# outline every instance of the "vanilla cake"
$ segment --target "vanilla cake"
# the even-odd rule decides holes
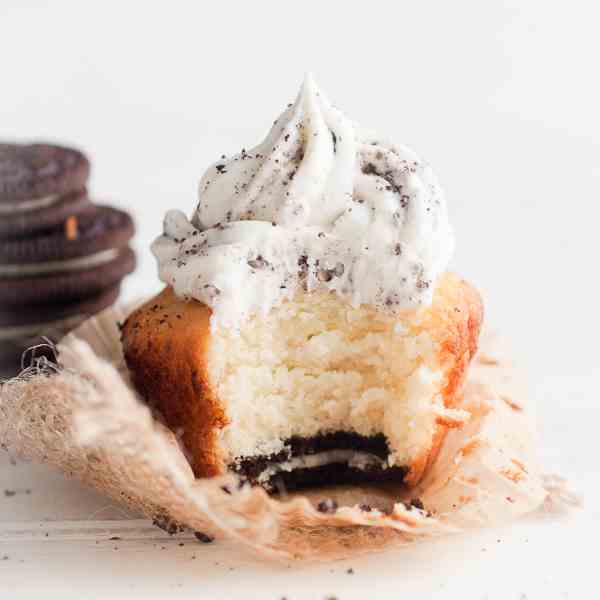
[[[271,488],[278,479],[288,487],[311,483],[394,480],[415,484],[436,452],[446,430],[462,423],[465,415],[453,408],[475,349],[483,312],[480,298],[470,285],[452,275],[445,275],[439,283],[432,305],[415,315],[394,318],[369,307],[354,308],[331,294],[303,294],[270,312],[268,316],[247,321],[239,333],[210,331],[210,308],[196,301],[181,301],[169,288],[133,313],[123,327],[124,352],[137,389],[161,411],[172,428],[183,431],[182,440],[191,453],[195,474],[202,478],[233,470],[252,482]]]

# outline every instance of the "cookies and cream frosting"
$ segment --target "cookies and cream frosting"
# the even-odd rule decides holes
[[[331,105],[309,75],[304,82],[295,102],[276,120],[265,140],[254,148],[223,158],[210,167],[200,181],[198,207],[190,219],[179,210],[168,211],[164,221],[164,233],[152,245],[162,281],[171,286],[179,297],[201,301],[212,308],[212,325],[236,328],[251,315],[264,314],[301,289],[334,291],[355,305],[368,304],[393,313],[430,304],[438,275],[445,270],[453,249],[453,237],[447,216],[444,196],[430,167],[404,146],[395,145],[353,123]]]

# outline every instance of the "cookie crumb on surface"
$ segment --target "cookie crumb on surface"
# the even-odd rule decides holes
[[[199,531],[195,531],[194,534],[197,540],[201,542],[206,544],[211,543],[214,541],[214,537],[211,536]]]
[[[169,515],[163,514],[157,514],[153,520],[153,524],[167,533],[172,536],[183,531],[183,527],[178,523],[172,519]]]
[[[423,503],[420,498],[415,498],[410,501],[410,507],[413,507],[422,510],[425,508]]]

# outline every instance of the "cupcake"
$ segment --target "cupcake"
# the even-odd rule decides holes
[[[295,100],[275,122],[264,141],[254,148],[218,160],[201,178],[198,204],[190,219],[177,209],[166,213],[164,233],[152,244],[164,290],[130,315],[122,330],[124,354],[134,384],[142,396],[162,413],[169,426],[180,433],[197,477],[209,477],[231,472],[268,490],[320,484],[392,481],[414,487],[437,453],[448,429],[461,426],[469,416],[457,407],[468,367],[476,349],[482,318],[482,299],[472,286],[446,269],[454,249],[442,190],[430,167],[409,150],[353,123],[331,104],[308,76]]]

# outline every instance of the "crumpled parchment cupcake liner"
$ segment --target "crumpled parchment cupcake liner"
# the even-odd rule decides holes
[[[460,407],[471,413],[470,421],[463,428],[450,430],[437,457],[417,489],[408,491],[400,486],[336,486],[276,497],[267,495],[261,488],[240,485],[235,476],[196,480],[176,434],[163,425],[131,387],[122,356],[118,323],[124,321],[129,310],[115,305],[85,322],[58,345],[63,369],[33,368],[0,387],[0,442],[7,451],[32,460],[50,463],[154,520],[158,525],[172,532],[185,527],[213,536],[234,538],[263,555],[275,557],[336,558],[500,522],[540,510],[555,511],[577,502],[560,479],[542,477],[536,457],[533,410],[515,382],[511,365],[495,354],[487,340],[475,359]],[[338,507],[325,512],[316,508],[325,499],[335,500]],[[424,510],[409,505],[417,497],[423,502]]]

